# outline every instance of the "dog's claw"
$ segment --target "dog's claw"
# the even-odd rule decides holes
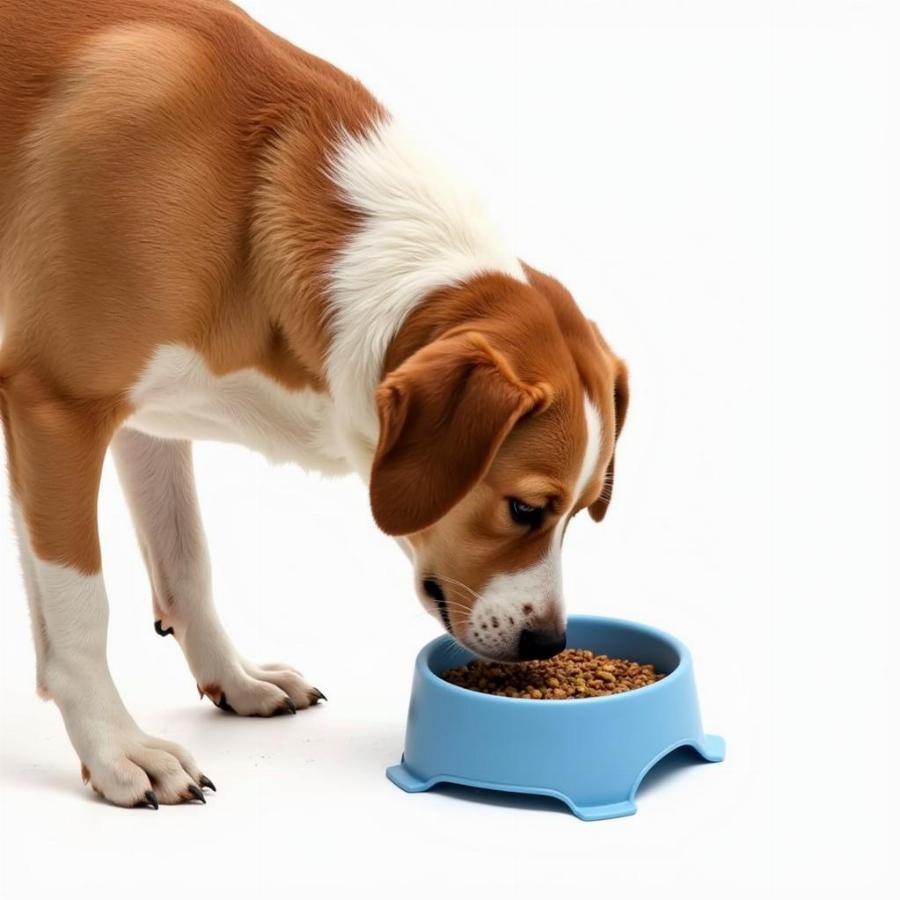
[[[144,804],[149,807],[155,810],[159,810],[159,801],[154,791],[149,790],[144,793]]]
[[[199,778],[199,784],[203,787],[208,788],[214,792],[216,792],[216,788],[213,782],[206,776],[201,774]]]
[[[312,690],[312,693],[315,698],[315,702],[319,700],[327,701],[328,699],[320,689],[314,687]]]
[[[206,800],[202,790],[198,785],[194,784],[188,784],[188,790],[193,797],[194,798],[205,804]]]
[[[196,684],[199,696],[201,700],[205,697],[205,695],[202,689],[199,684]]]
[[[170,635],[174,635],[174,629],[171,625],[169,628],[165,629],[162,628],[162,623],[161,619],[154,622],[154,627],[157,634],[163,637]]]
[[[281,712],[287,714],[295,715],[297,711],[297,707],[290,697],[286,697],[281,707]]]
[[[221,695],[219,701],[215,704],[222,710],[231,713],[236,711],[228,703],[224,691]]]

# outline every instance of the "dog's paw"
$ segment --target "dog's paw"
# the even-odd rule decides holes
[[[293,714],[326,699],[324,694],[305,680],[301,673],[289,666],[281,664],[254,665],[242,659],[226,673],[211,680],[202,680],[198,682],[199,695],[208,697],[218,708],[245,716],[256,716],[267,717],[284,714]]]
[[[188,801],[205,802],[203,787],[215,790],[213,783],[201,773],[192,756],[180,745],[136,731],[127,734],[108,736],[82,763],[82,779],[101,797],[118,806],[158,808],[160,804],[175,804]]]

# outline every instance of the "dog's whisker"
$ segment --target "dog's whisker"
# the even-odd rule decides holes
[[[465,601],[470,601],[471,598],[467,595],[461,593],[454,586],[446,586],[443,588],[444,600],[447,604],[454,604],[459,607],[470,608],[470,602],[462,602]],[[451,597],[447,597],[448,593]]]
[[[454,592],[454,589],[448,588],[445,592],[445,601],[446,605],[455,607],[457,609],[462,609],[468,612],[471,608],[471,604],[455,598],[463,598],[463,600],[470,600],[466,595]],[[449,600],[446,596],[447,593],[451,593]]]
[[[436,573],[435,577],[442,581],[446,581],[463,589],[469,593],[477,602],[483,599],[482,595],[464,583],[447,575]]]
[[[454,599],[445,597],[445,606],[448,610],[452,610],[458,613],[468,616],[472,610],[471,604],[467,604]]]
[[[446,575],[436,576],[443,581],[446,581],[453,585],[460,587],[472,595],[478,598],[479,594],[463,582]]]
[[[454,586],[444,586],[444,601],[448,606],[452,606],[458,609],[463,609],[468,613],[471,609],[471,598],[467,595],[460,592]]]

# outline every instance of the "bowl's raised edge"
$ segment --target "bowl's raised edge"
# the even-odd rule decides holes
[[[441,646],[451,644],[459,646],[450,636],[444,635],[429,642],[418,653],[415,662],[416,671],[430,684],[439,689],[466,696],[473,702],[496,703],[525,703],[535,705],[551,704],[555,708],[572,704],[604,703],[623,702],[636,695],[644,695],[648,692],[667,688],[676,676],[680,679],[691,662],[691,655],[686,645],[670,634],[652,626],[624,619],[583,614],[569,616],[567,623],[623,626],[669,644],[678,655],[678,662],[674,670],[663,679],[653,684],[618,694],[599,697],[560,699],[541,701],[525,698],[508,697],[483,693],[451,684],[431,670],[427,658]]]

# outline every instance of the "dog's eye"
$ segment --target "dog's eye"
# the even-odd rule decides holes
[[[540,526],[543,520],[545,512],[545,508],[533,506],[515,498],[509,498],[509,506],[510,516],[516,524],[536,528]]]

